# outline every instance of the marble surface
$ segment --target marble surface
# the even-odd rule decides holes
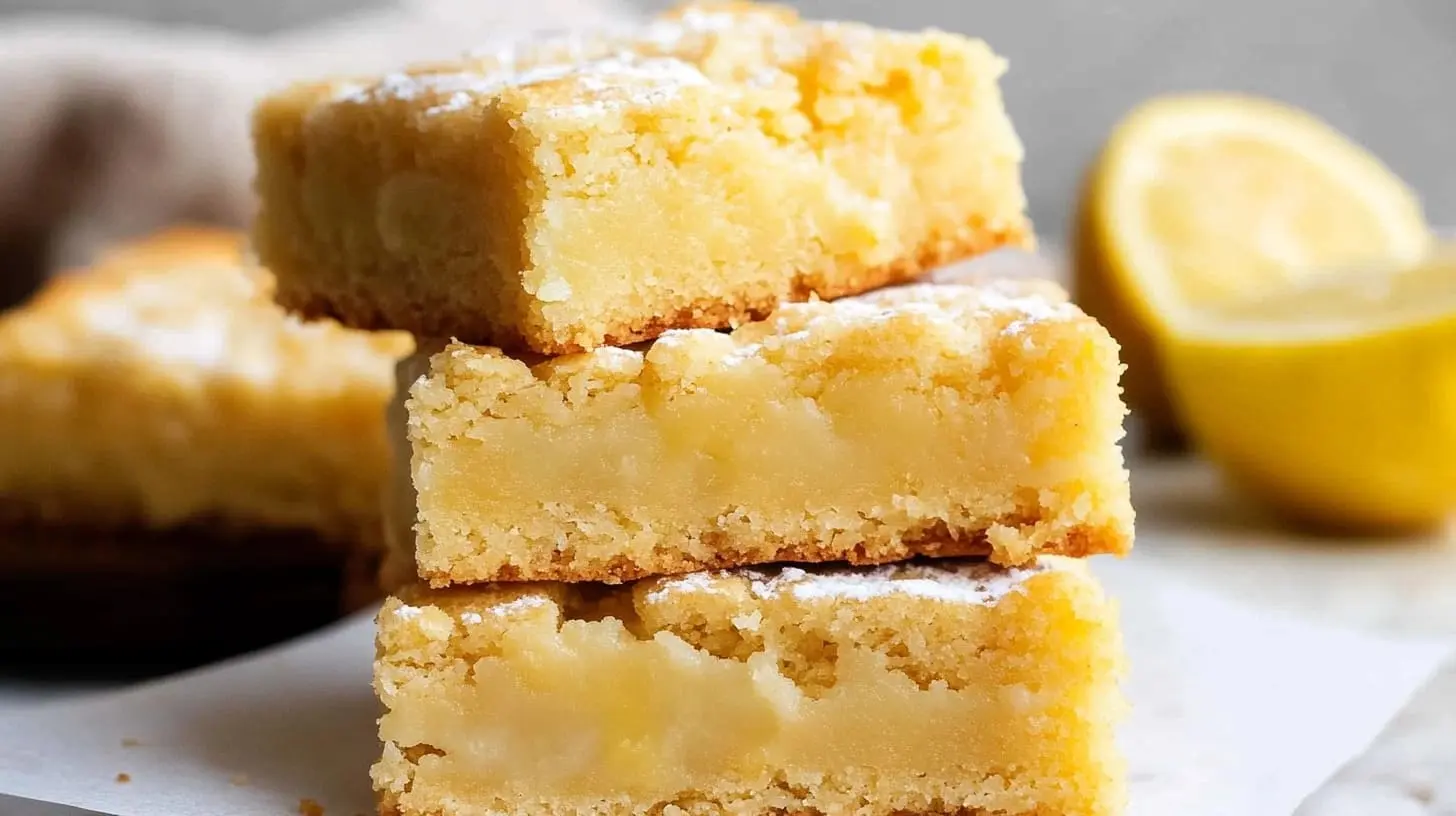
[[[1134,493],[1138,516],[1138,558],[1165,563],[1195,581],[1225,593],[1308,617],[1372,631],[1451,637],[1454,657],[1365,754],[1355,759],[1305,802],[1295,816],[1456,816],[1456,536],[1450,529],[1403,539],[1338,540],[1308,536],[1286,528],[1223,484],[1211,467],[1196,461],[1145,462],[1134,468]]]
[[[1213,468],[1196,460],[1140,461],[1132,467],[1138,538],[1136,557],[1172,566],[1198,582],[1252,602],[1284,608],[1296,614],[1375,631],[1450,636],[1456,645],[1456,536],[1447,530],[1401,539],[1337,539],[1308,535],[1289,529],[1223,484]]]
[[[1297,811],[1296,816],[1453,816],[1456,812],[1456,660],[1451,661],[1365,754],[1350,763]]]

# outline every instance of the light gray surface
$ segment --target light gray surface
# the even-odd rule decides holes
[[[1025,0],[1019,3],[958,0],[800,0],[796,3],[811,16],[860,19],[907,29],[932,25],[982,36],[1012,61],[1005,85],[1009,107],[1029,150],[1025,179],[1039,231],[1053,239],[1062,233],[1082,171],[1116,119],[1136,102],[1158,92],[1195,89],[1236,90],[1270,95],[1305,106],[1372,148],[1422,193],[1433,223],[1456,223],[1456,20],[1454,0],[1173,0]],[[269,31],[353,9],[389,4],[381,0],[0,0],[0,14],[15,10],[94,11]],[[656,9],[673,0],[638,0]]]
[[[1456,813],[1456,741],[1451,736],[1456,733],[1456,660],[1452,660],[1387,730],[1365,755],[1352,762],[1296,812],[1295,816],[1450,816]]]
[[[268,33],[363,9],[396,5],[390,0],[0,0],[0,13],[103,14],[164,23],[181,23],[223,27],[253,33]]]

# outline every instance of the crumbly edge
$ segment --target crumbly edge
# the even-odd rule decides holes
[[[973,634],[1021,626],[1033,615],[1074,618],[1091,624],[1104,636],[1073,644],[1080,648],[1106,640],[1113,632],[1112,607],[1084,562],[1049,556],[1020,568],[1006,569],[973,558],[897,562],[884,566],[808,565],[804,568],[783,564],[659,577],[624,585],[548,582],[498,582],[436,590],[418,582],[396,591],[380,613],[377,657],[382,663],[429,671],[455,660],[472,661],[494,653],[492,643],[522,617],[552,616],[557,630],[573,622],[597,623],[611,618],[633,637],[646,642],[665,632],[676,634],[698,650],[740,662],[771,644],[783,656],[798,654],[805,659],[779,666],[806,695],[817,696],[834,685],[813,672],[813,665],[837,660],[835,650],[823,648],[826,643],[855,644],[886,653],[888,665],[909,675],[922,689],[938,681],[955,690],[966,686],[956,675],[961,663],[928,656],[926,640],[903,651],[893,649],[894,640],[937,631],[960,649]],[[734,614],[770,614],[753,625],[742,624]],[[936,610],[936,621],[925,620],[918,611]],[[787,598],[805,606],[796,610],[781,605]],[[940,593],[923,594],[928,583],[939,587]],[[422,620],[416,612],[435,610]],[[1038,645],[1032,640],[1010,649]],[[827,632],[812,631],[821,623]]]
[[[692,580],[649,582],[639,588],[602,591],[595,587],[503,585],[453,590],[439,595],[416,585],[384,608],[416,606],[432,610],[424,620],[381,619],[381,632],[394,631],[396,637],[422,626],[435,646],[417,653],[408,633],[400,643],[404,651],[380,651],[379,659],[427,672],[479,657],[490,642],[454,623],[447,646],[440,640],[450,619],[464,621],[473,612],[484,615],[488,626],[510,628],[512,616],[545,614],[554,605],[560,626],[572,621],[622,620],[633,636],[647,640],[666,630],[719,657],[741,661],[762,647],[758,622],[743,630],[737,618],[727,622],[725,609],[753,610],[762,593],[776,594],[773,572],[745,571],[752,584],[720,586]],[[1121,649],[1115,621],[1115,608],[1078,561],[1042,563],[1047,572],[1071,571],[1064,577],[1028,575],[1024,580],[1050,583],[1020,583],[1001,594],[948,608],[950,633],[979,630],[982,614],[989,631],[999,631],[1004,622],[1042,626],[1041,615],[1067,616],[1079,633],[1068,632],[1070,653],[1046,647],[1035,637],[1004,646],[1017,653],[1027,647],[1040,654],[1038,668],[1043,658],[1085,678],[1094,709],[1075,716],[1097,735],[1089,747],[1099,746],[1109,754],[1089,756],[1088,779],[1106,773],[1105,784],[1070,813],[1104,815],[1116,812],[1121,764],[1112,745],[1112,722],[1125,711],[1115,690],[1122,668]],[[974,777],[935,779],[909,777],[890,780],[851,774],[835,776],[805,789],[781,778],[767,789],[716,788],[682,800],[639,809],[624,801],[591,812],[599,816],[642,813],[666,816],[773,813],[820,814],[845,811],[785,806],[814,796],[822,802],[859,801],[867,806],[858,813],[870,816],[911,813],[1068,815],[1059,810],[992,811],[943,804],[971,798],[994,780]],[[833,664],[835,651],[817,649],[821,636],[828,643],[858,643],[893,656],[890,662],[923,686],[940,678],[957,687],[951,677],[918,673],[913,644],[905,652],[896,638],[882,639],[883,627],[919,629],[920,616],[913,611],[925,602],[888,594],[867,604],[853,592],[842,601],[814,593],[814,600],[804,600],[807,619],[831,626],[832,636],[812,626],[800,632],[791,615],[761,624],[790,635],[790,641],[776,640],[781,670],[812,697],[833,686],[832,669],[827,687],[817,669],[821,657]],[[387,790],[377,790],[380,812],[412,815],[498,812],[479,807],[457,809],[446,802],[415,809],[401,809],[397,795]],[[518,811],[553,816],[577,816],[584,811],[548,801],[520,804]],[[427,744],[395,749],[395,757],[413,763],[435,750]],[[660,602],[676,610],[664,616],[646,612]],[[695,598],[707,604],[680,606],[673,598]],[[827,577],[842,577],[848,570],[832,567]],[[543,603],[522,604],[519,599],[534,595]],[[1085,651],[1096,666],[1085,666],[1079,656]],[[996,608],[1009,601],[1014,605],[1003,614]],[[795,588],[799,579],[783,575]],[[934,562],[924,562],[923,568],[934,568]],[[503,617],[484,613],[494,609]],[[905,633],[911,644],[916,635]]]
[[[648,577],[779,563],[822,563],[844,561],[857,566],[891,563],[917,557],[937,558],[983,556],[999,566],[1023,566],[1042,554],[1080,558],[1102,554],[1126,555],[1133,543],[1128,532],[1116,526],[1076,526],[1051,542],[1024,554],[994,546],[986,529],[952,534],[943,524],[917,537],[902,537],[899,530],[885,529],[878,538],[868,538],[850,551],[835,544],[832,537],[780,543],[765,547],[762,542],[717,542],[707,548],[715,557],[695,559],[673,549],[655,551],[652,558],[634,561],[618,555],[595,568],[572,564],[578,553],[572,549],[551,551],[528,566],[508,566],[488,575],[460,569],[439,570],[419,567],[419,576],[435,589],[480,582],[549,581],[619,584]],[[756,549],[731,544],[756,544]]]
[[[484,315],[412,311],[384,314],[378,310],[355,311],[348,303],[312,289],[308,279],[291,275],[278,277],[277,301],[286,308],[306,318],[331,318],[356,328],[376,330],[409,326],[418,336],[449,336],[478,345],[493,345],[509,351],[555,355],[583,352],[599,346],[622,346],[653,339],[670,330],[697,328],[720,329],[767,317],[780,302],[803,302],[815,297],[828,300],[864,293],[887,285],[913,280],[934,268],[1002,248],[1029,248],[1035,244],[1028,220],[1006,228],[977,230],[969,240],[933,238],[919,247],[915,253],[878,266],[848,267],[835,263],[833,277],[838,281],[825,286],[805,287],[802,274],[779,299],[761,302],[729,302],[718,299],[704,299],[668,315],[648,314],[632,322],[617,323],[598,330],[580,325],[561,327],[572,339],[565,340],[540,332],[521,332],[523,326],[491,324]]]
[[[921,246],[915,254],[878,266],[863,267],[857,272],[845,275],[842,265],[835,270],[844,280],[817,287],[806,286],[799,280],[793,281],[790,291],[778,300],[761,304],[736,306],[713,300],[699,301],[671,316],[653,316],[637,322],[612,326],[606,330],[603,345],[620,346],[653,339],[672,329],[705,328],[718,329],[768,317],[781,301],[804,302],[814,297],[831,300],[863,293],[891,284],[910,281],[936,267],[1002,248],[1011,247],[1029,248],[1033,243],[1028,227],[1024,224],[1015,229],[979,230],[971,241],[932,240]],[[527,343],[547,354],[573,353],[587,350],[590,344],[580,341],[558,342],[544,336],[527,337]],[[550,344],[550,349],[537,348]]]

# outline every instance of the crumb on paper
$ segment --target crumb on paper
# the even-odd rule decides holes
[[[324,816],[325,811],[322,805],[310,798],[304,798],[299,801],[298,812],[301,816]]]
[[[141,740],[134,738],[128,737],[121,740],[121,745],[124,747],[136,747],[141,745]]]
[[[230,784],[241,787],[246,786],[251,782],[249,778],[246,774],[240,773],[232,775],[229,779]]]
[[[117,783],[122,784],[128,783],[132,780],[130,774],[124,772],[116,774],[115,780]]]

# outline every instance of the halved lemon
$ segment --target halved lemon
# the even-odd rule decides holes
[[[1198,445],[1255,495],[1289,515],[1327,527],[1373,530],[1427,526],[1443,521],[1456,507],[1456,247],[1448,247],[1415,264],[1329,272],[1317,279],[1297,282],[1254,301],[1214,308],[1184,321],[1161,348],[1176,407]]]
[[[1427,249],[1431,238],[1417,198],[1403,182],[1374,157],[1313,116],[1272,101],[1236,95],[1200,94],[1156,99],[1131,112],[1116,129],[1090,173],[1075,228],[1074,296],[1089,313],[1100,319],[1123,345],[1128,399],[1155,438],[1177,436],[1180,427],[1168,400],[1158,345],[1200,311],[1222,309],[1359,263],[1377,261],[1411,262]]]

